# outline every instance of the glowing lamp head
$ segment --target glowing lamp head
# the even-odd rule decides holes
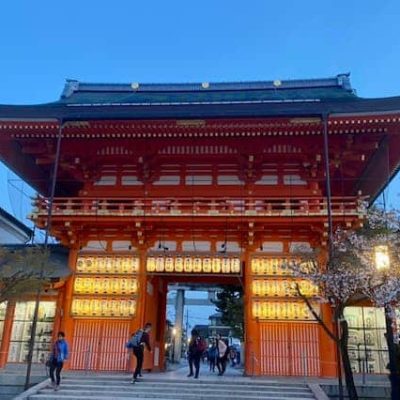
[[[390,261],[389,257],[388,246],[385,245],[375,246],[375,263],[377,270],[385,270],[389,269],[390,265]]]
[[[175,336],[177,332],[176,328],[173,328],[172,330],[172,334]]]

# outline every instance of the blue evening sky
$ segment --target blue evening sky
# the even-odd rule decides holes
[[[350,71],[352,83],[362,97],[380,97],[400,95],[399,73],[400,69],[400,0],[348,0],[250,0],[246,1],[224,0],[179,1],[85,0],[56,1],[52,0],[14,0],[0,2],[0,104],[26,104],[53,101],[60,96],[65,78],[101,82],[150,82],[229,81],[327,77]],[[20,180],[14,179],[5,167],[0,167],[0,206],[22,219],[28,213],[30,206],[24,193],[30,191]],[[400,177],[396,178],[389,189],[390,203],[394,205],[399,202]]]

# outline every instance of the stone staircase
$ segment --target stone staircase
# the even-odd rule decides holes
[[[254,400],[309,400],[316,399],[306,383],[290,383],[286,381],[260,381],[243,378],[227,379],[170,379],[147,376],[135,384],[131,384],[128,376],[73,375],[64,377],[60,390],[56,392],[49,387],[42,389],[36,394],[29,396],[29,400],[125,400],[129,399],[156,400]]]
[[[26,365],[22,364],[14,365],[8,365],[4,368],[0,370],[0,400],[9,400],[13,398],[24,391],[25,378],[26,374]],[[31,384],[34,385],[38,383],[43,381],[46,377],[46,372],[44,367],[40,365],[35,365],[32,366],[31,379]]]

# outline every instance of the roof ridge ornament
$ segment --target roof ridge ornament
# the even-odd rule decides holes
[[[131,88],[134,90],[138,90],[140,86],[141,85],[137,82],[133,82],[132,84],[131,82]]]
[[[79,90],[79,81],[74,79],[68,79],[67,77],[66,81],[63,92],[62,91],[61,98],[67,98],[71,96],[74,92]]]
[[[274,80],[273,83],[274,87],[280,87],[282,85],[282,81],[278,79],[276,80]]]

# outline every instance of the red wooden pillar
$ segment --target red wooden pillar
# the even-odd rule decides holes
[[[167,295],[168,287],[167,289],[167,284],[163,279],[160,283],[160,287],[158,303],[158,308],[159,312],[158,313],[159,317],[157,323],[157,340],[159,347],[159,362],[158,369],[162,371],[165,370],[165,339],[166,317]]]
[[[10,344],[12,330],[14,317],[15,307],[15,302],[10,300],[7,305],[4,323],[3,334],[0,349],[0,368],[2,368],[6,365],[8,357],[8,353]]]
[[[321,373],[322,377],[337,377],[337,365],[336,350],[336,346],[335,342],[331,339],[320,325],[320,351]],[[333,314],[331,306],[328,304],[322,304],[321,307],[322,318],[325,323],[332,332],[334,332]]]
[[[71,309],[73,297],[73,292],[74,280],[76,265],[78,254],[78,248],[71,248],[69,254],[69,258],[68,262],[70,270],[72,271],[72,275],[68,279],[65,286],[64,293],[64,297],[63,306],[61,312],[62,312],[60,324],[60,330],[65,333],[66,339],[69,344],[69,348],[71,353],[74,351],[74,347],[73,343],[74,339],[74,320],[71,315]],[[69,362],[64,367],[65,369],[69,369]]]
[[[147,250],[144,246],[139,249],[139,269],[137,274],[138,286],[138,292],[136,302],[136,312],[135,317],[132,318],[130,322],[130,333],[133,333],[144,326],[145,322],[145,305],[146,299],[147,281],[146,264],[147,254]],[[129,353],[128,370],[133,371],[136,365],[136,361],[135,357],[133,357],[131,352]]]
[[[56,304],[56,308],[55,317],[53,328],[52,339],[54,342],[57,338],[57,335],[60,330],[61,325],[61,321],[63,313],[63,307],[65,288],[65,283],[63,287],[58,289]]]
[[[330,338],[320,325],[320,351],[321,373],[321,377],[336,377],[338,373],[336,351],[336,345],[334,341]],[[329,304],[321,304],[321,313],[322,319],[330,330],[334,333],[335,331],[335,325],[333,319],[333,310]],[[322,251],[319,258],[320,265],[326,265],[328,260],[328,253],[326,249],[323,253]]]
[[[252,376],[261,374],[260,344],[260,329],[258,321],[256,321],[252,314],[252,283],[251,260],[251,254],[249,250],[246,250],[245,255],[244,284],[245,282],[244,299],[244,310],[245,332],[245,374]]]

